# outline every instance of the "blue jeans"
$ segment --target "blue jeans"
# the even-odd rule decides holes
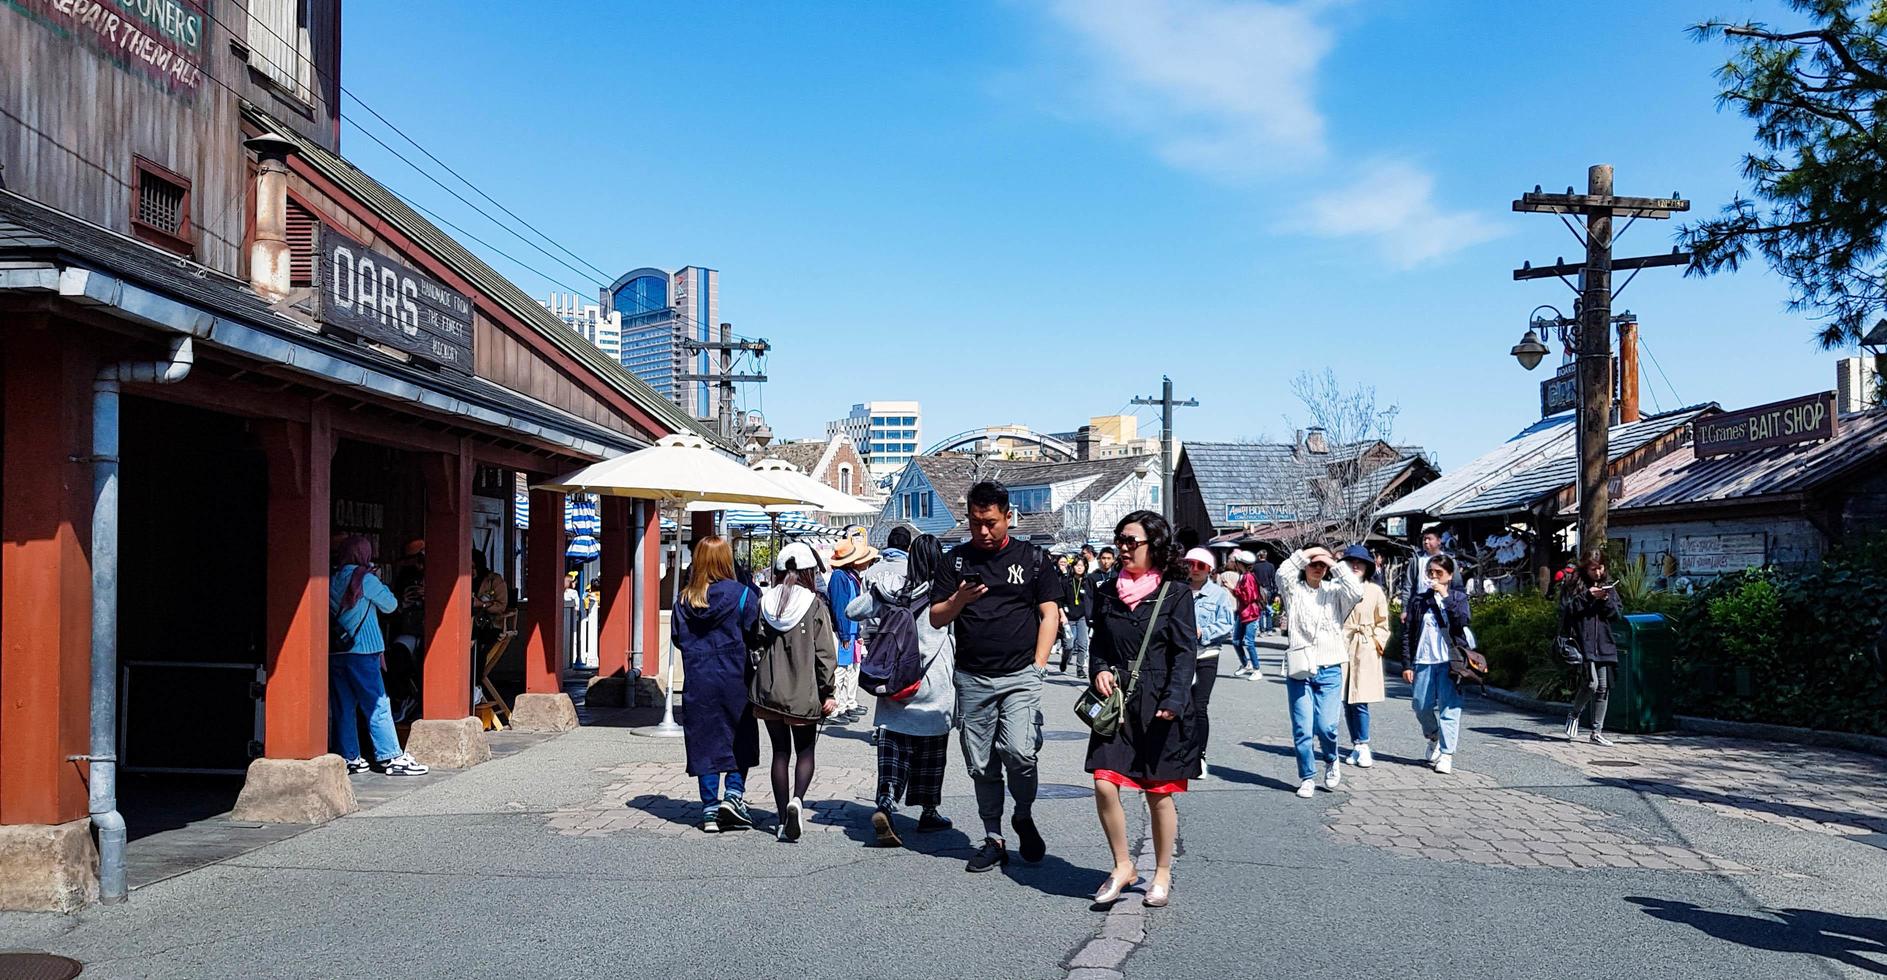
[[[1457,746],[1462,702],[1448,663],[1415,664],[1412,704],[1425,737],[1431,740],[1439,739],[1440,753],[1447,755],[1454,754]]]
[[[1257,631],[1259,627],[1259,620],[1248,622],[1238,622],[1233,633],[1233,644],[1242,666],[1259,670],[1260,666],[1258,658]]]
[[[715,808],[722,801],[722,781],[725,777],[725,790],[728,797],[744,797],[746,771],[736,771],[723,774],[710,774],[698,776],[698,781],[701,801],[706,808]]]
[[[1316,757],[1333,762],[1337,757],[1337,728],[1341,705],[1343,669],[1340,665],[1330,665],[1319,669],[1308,679],[1287,678],[1287,691],[1299,780],[1314,778]],[[1314,756],[1312,747],[1313,731],[1320,751]]]
[[[1345,720],[1352,744],[1368,743],[1370,737],[1370,705],[1366,703],[1345,704]]]
[[[381,654],[377,653],[331,653],[329,658],[330,670],[330,715],[339,754],[348,761],[361,757],[357,727],[357,714],[365,714],[374,751],[374,761],[382,762],[397,758],[401,753],[390,704],[380,669]]]

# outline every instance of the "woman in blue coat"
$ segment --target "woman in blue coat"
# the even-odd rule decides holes
[[[752,820],[744,797],[746,773],[759,759],[758,729],[748,698],[746,679],[749,660],[745,633],[758,622],[760,598],[746,585],[736,579],[731,546],[724,537],[707,536],[694,545],[690,578],[672,615],[672,639],[688,674],[683,720],[688,773],[698,778],[703,811],[701,829],[708,833],[752,827]]]

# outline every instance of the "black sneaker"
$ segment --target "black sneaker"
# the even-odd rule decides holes
[[[1002,841],[994,838],[986,838],[984,843],[966,865],[966,871],[973,873],[987,872],[1008,863],[1008,853]]]
[[[742,796],[729,796],[719,805],[716,815],[716,819],[722,829],[729,831],[750,829],[755,826],[749,809]]]
[[[937,832],[951,829],[953,825],[952,821],[934,809],[927,808],[922,811],[916,828],[919,833]]]
[[[894,829],[890,818],[890,814],[883,810],[875,810],[872,815],[871,820],[876,837],[875,843],[877,847],[894,848],[902,847],[902,841]]]
[[[1018,816],[1012,819],[1012,827],[1017,831],[1019,839],[1019,852],[1024,861],[1031,864],[1038,863],[1044,859],[1047,853],[1046,844],[1039,832],[1033,819]]]
[[[713,814],[706,815],[700,825],[700,829],[703,833],[710,834],[717,834],[721,832],[721,828]]]

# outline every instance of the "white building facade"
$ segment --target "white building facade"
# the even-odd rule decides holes
[[[597,303],[589,303],[574,294],[553,293],[542,304],[580,335],[619,363],[622,361],[622,318],[619,312],[605,309]]]
[[[921,405],[916,401],[873,401],[855,404],[847,417],[826,423],[827,437],[844,432],[861,451],[874,482],[893,476],[921,451],[922,433]]]

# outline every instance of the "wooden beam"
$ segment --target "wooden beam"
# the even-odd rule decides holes
[[[1672,212],[1688,212],[1691,202],[1677,197],[1661,198],[1621,196],[1606,194],[1549,194],[1536,192],[1523,193],[1521,198],[1512,202],[1512,209],[1517,212],[1574,214],[1610,213],[1615,217],[1633,217],[1668,218]]]
[[[1691,253],[1675,251],[1659,255],[1615,259],[1610,267],[1615,271],[1681,265],[1688,265],[1692,259]],[[1513,272],[1514,281],[1521,281],[1577,275],[1584,267],[1584,263],[1569,263],[1562,260],[1551,266],[1533,267],[1529,261]]]

